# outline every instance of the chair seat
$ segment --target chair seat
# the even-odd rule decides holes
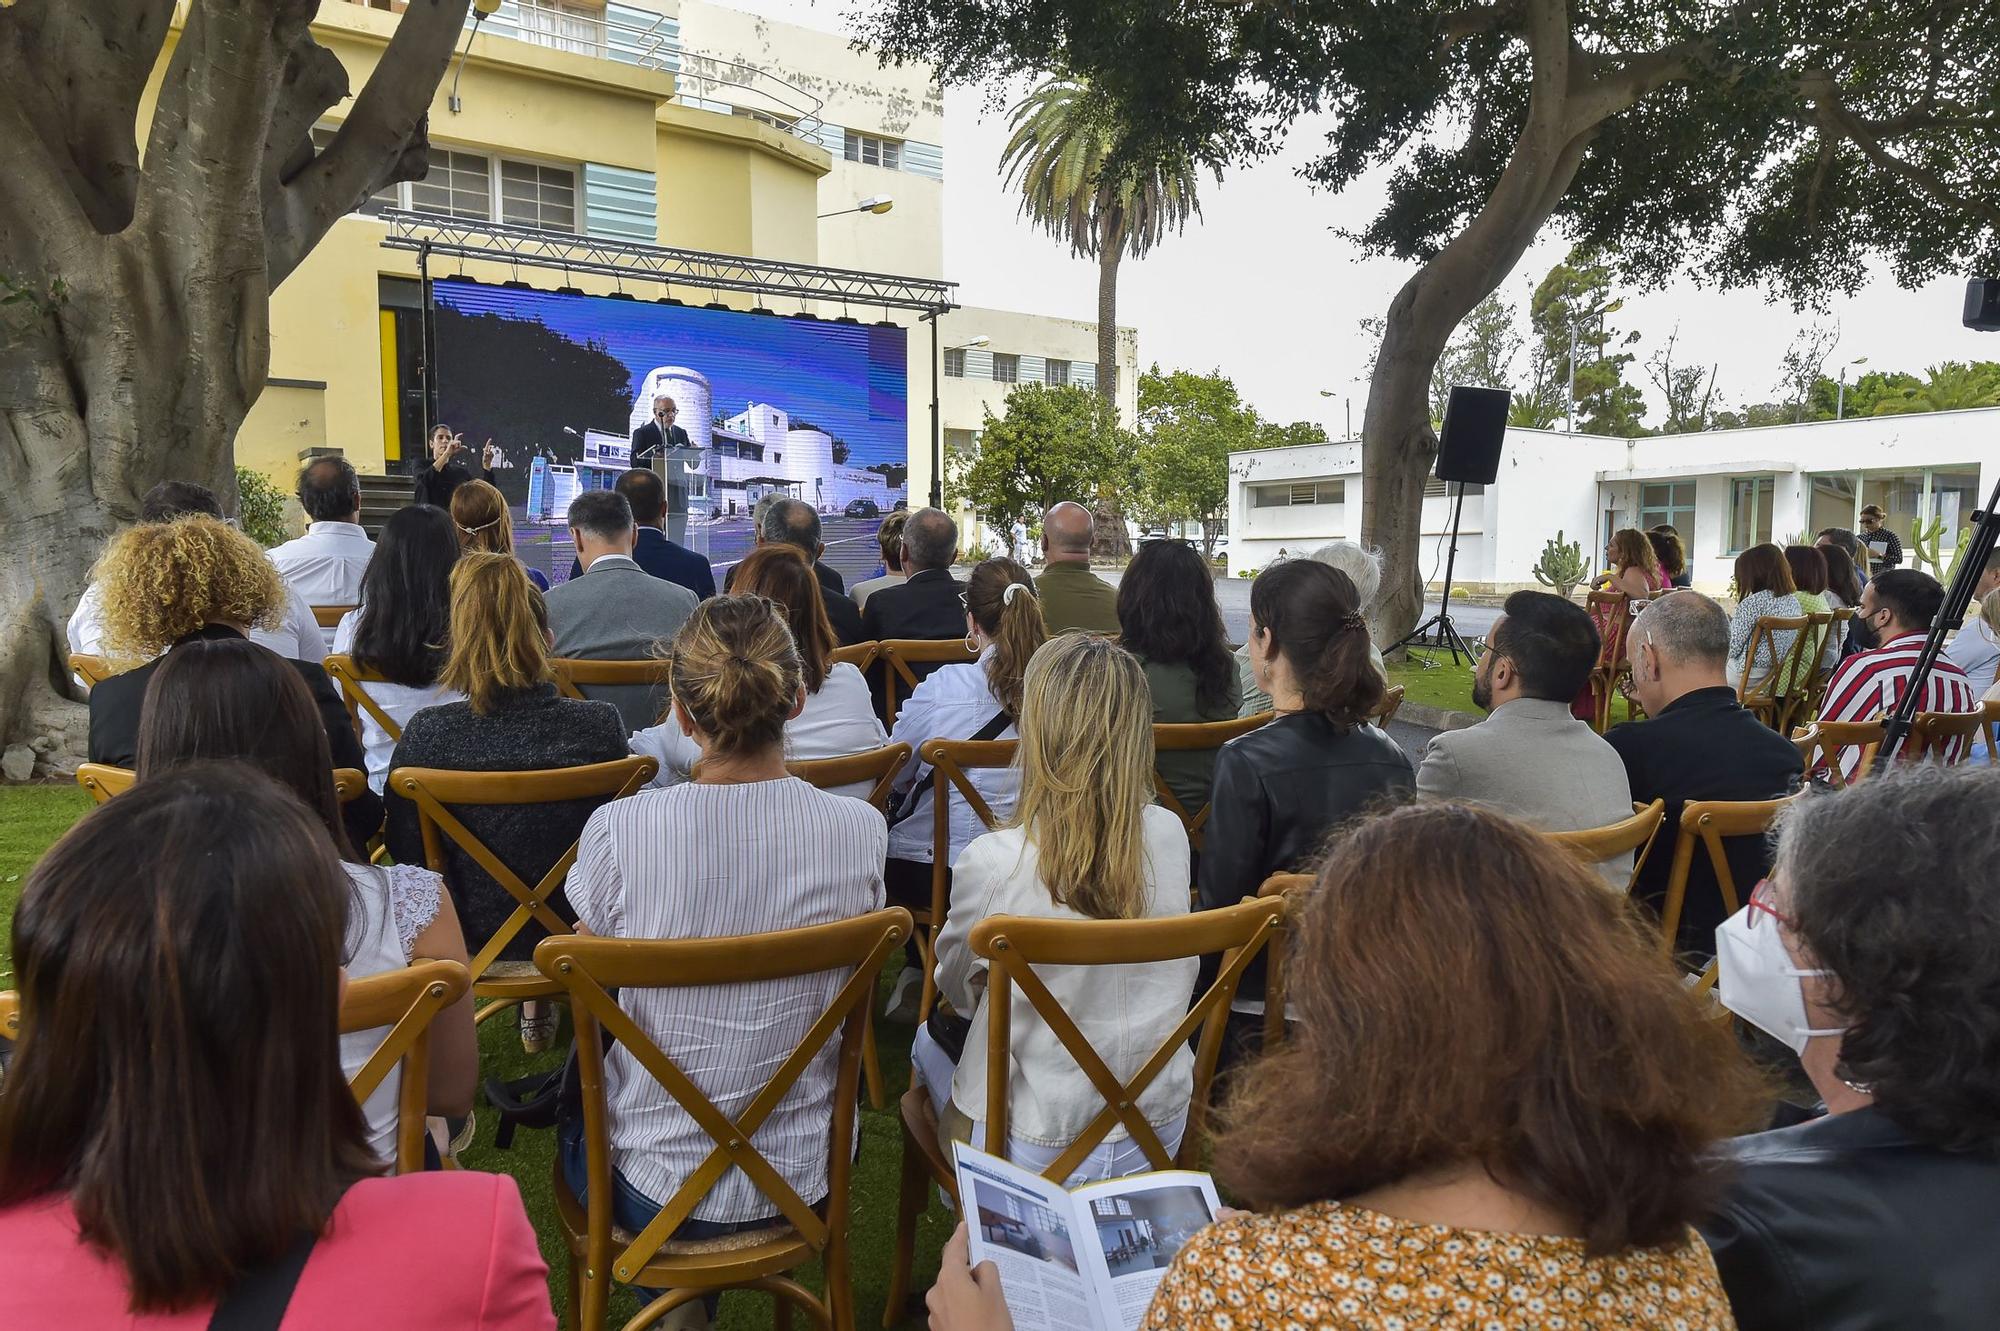
[[[546,978],[536,968],[532,960],[495,960],[479,978],[482,983],[522,980],[545,982]]]
[[[792,1225],[778,1219],[768,1227],[706,1239],[666,1241],[651,1261],[629,1277],[619,1273],[618,1281],[649,1288],[698,1288],[712,1284],[743,1282],[785,1272],[810,1262],[818,1255]],[[582,1258],[586,1247],[587,1215],[584,1205],[573,1192],[558,1160],[553,1171],[553,1192],[563,1236],[573,1257]],[[614,1225],[611,1238],[613,1259],[637,1237],[635,1233]]]

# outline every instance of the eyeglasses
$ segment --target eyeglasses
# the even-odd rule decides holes
[[[1776,892],[1771,879],[1763,878],[1755,885],[1745,905],[1751,913],[1747,924],[1754,928],[1762,915],[1768,915],[1787,928],[1796,931],[1797,923],[1793,917],[1779,910],[1772,902]]]

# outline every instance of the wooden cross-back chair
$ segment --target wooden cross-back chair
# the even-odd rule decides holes
[[[1919,713],[1913,720],[1910,732],[1899,752],[1899,761],[1931,761],[1948,764],[1964,761],[1987,721],[1983,709],[1960,713]],[[1952,747],[1962,741],[1960,757],[1951,757]]]
[[[1371,724],[1385,729],[1399,712],[1405,696],[1405,685],[1395,684],[1387,688],[1380,703],[1369,718]]]
[[[1833,664],[1829,660],[1838,639],[1835,626],[1842,614],[1851,617],[1852,610],[1813,612],[1808,615],[1809,627],[1797,643],[1789,692],[1775,728],[1785,735],[1817,714]]]
[[[339,604],[319,605],[311,605],[311,609],[318,626],[324,629],[333,629],[337,627],[344,616],[358,607],[352,604]]]
[[[978,660],[977,655],[962,639],[936,640],[913,639],[882,640],[876,644],[882,666],[885,724],[893,728],[902,700],[920,681],[911,666],[968,663]]]
[[[1805,635],[1811,624],[1810,617],[1763,616],[1758,619],[1752,630],[1741,676],[1736,682],[1739,702],[1767,726],[1780,729],[1789,701],[1786,693]],[[1789,634],[1781,651],[1778,643],[1780,634]]]
[[[112,798],[129,790],[136,781],[136,772],[130,769],[103,764],[86,763],[79,766],[75,778],[79,786],[89,793],[97,804],[106,803]],[[366,774],[357,769],[336,767],[332,772],[337,801],[344,806],[368,789]]]
[[[1549,833],[1548,837],[1590,865],[1600,865],[1621,855],[1632,853],[1634,863],[1626,885],[1629,892],[1636,884],[1641,871],[1654,845],[1665,816],[1665,799],[1656,799],[1649,804],[1633,803],[1633,816],[1614,823],[1595,828]]]
[[[82,680],[87,691],[118,672],[111,670],[104,656],[96,654],[72,653],[67,660],[73,674]]]
[[[1230,741],[1259,728],[1273,719],[1274,713],[1267,711],[1247,717],[1207,723],[1157,723],[1153,727],[1155,753],[1217,750]],[[1158,802],[1181,820],[1194,851],[1200,852],[1203,844],[1203,831],[1211,809],[1206,803],[1197,811],[1187,810],[1156,771],[1154,775],[1154,785]]]
[[[0,992],[0,1038],[15,1042],[19,1038],[20,1016],[18,994],[14,991]]]
[[[400,741],[403,727],[366,690],[365,685],[394,683],[374,669],[360,665],[351,655],[337,654],[324,657],[323,667],[339,687],[357,738],[364,734],[362,719],[364,711],[392,741]]]
[[[2000,765],[2000,700],[1983,701],[1981,711],[1982,721],[1985,731],[1989,762]]]
[[[604,1324],[612,1282],[669,1290],[627,1324],[631,1329],[652,1325],[674,1308],[722,1288],[755,1288],[774,1295],[778,1327],[788,1326],[790,1304],[802,1305],[817,1322],[844,1331],[854,1326],[848,1247],[849,1197],[862,1034],[878,971],[913,929],[909,911],[891,908],[831,924],[751,936],[688,940],[631,940],[563,935],[541,941],[534,956],[538,969],[569,995],[574,1017],[588,1179],[586,1199],[576,1198],[558,1160],[552,1173],[557,1215],[569,1255],[569,1304],[576,1327],[594,1331]],[[611,991],[733,985],[829,973],[849,972],[829,1002],[810,1022],[801,1012],[802,1037],[762,1089],[732,1118],[721,1110],[622,1008]],[[614,1228],[610,1128],[601,1030],[710,1138],[711,1149],[637,1235]],[[827,1193],[822,1214],[800,1195],[754,1145],[754,1137],[822,1050],[838,1036],[835,1083],[828,1107]],[[673,1240],[672,1235],[731,1167],[740,1170],[780,1215],[767,1228],[710,1240]],[[827,1296],[824,1304],[786,1274],[817,1257],[823,1259]]]
[[[1661,956],[1672,960],[1696,848],[1699,843],[1714,874],[1725,918],[1739,911],[1744,899],[1730,867],[1723,842],[1733,838],[1766,835],[1780,812],[1793,801],[1801,797],[1802,793],[1764,801],[1687,801],[1682,808],[1661,916]]]
[[[852,664],[864,674],[879,660],[881,644],[874,640],[837,648],[831,653],[831,664]]]
[[[1060,1184],[1120,1125],[1156,1170],[1197,1167],[1205,1148],[1203,1118],[1229,1012],[1244,970],[1259,952],[1269,950],[1274,969],[1288,909],[1284,899],[1248,899],[1223,909],[1162,918],[1111,920],[992,916],[977,923],[970,935],[971,950],[989,963],[986,992],[988,1097],[984,1117],[986,1150],[1005,1159],[1008,1153],[1008,1096],[1011,1078],[1012,1006],[1016,989],[1097,1090],[1103,1105],[1073,1141],[1042,1173]],[[1127,1080],[1118,1078],[1038,973],[1054,967],[1163,963],[1218,954],[1223,958],[1219,973],[1170,1033]],[[896,1247],[884,1325],[900,1321],[908,1285],[917,1225],[933,1183],[957,1200],[954,1170],[944,1151],[929,1090],[914,1082],[901,1101],[903,1152]],[[1178,1154],[1171,1155],[1139,1108],[1140,1097],[1198,1032],[1192,1092]]]
[[[968,775],[974,770],[1000,770],[1013,766],[1018,741],[1012,740],[932,740],[921,745],[919,761],[930,766],[933,798],[933,866],[930,910],[912,913],[917,917],[916,942],[924,964],[919,1007],[919,1022],[927,1019],[936,996],[935,975],[935,938],[943,923],[949,906],[950,836],[949,806],[955,789],[988,830],[995,830],[1000,819]]]
[[[596,660],[551,657],[549,664],[559,691],[564,696],[580,700],[586,699],[579,686],[644,686],[664,691],[668,686],[669,662],[663,658],[636,660]]]
[[[516,900],[516,908],[471,959],[474,997],[490,1001],[474,1018],[481,1023],[519,1002],[555,995],[560,989],[525,963],[499,963],[499,954],[533,920],[553,934],[568,935],[572,929],[546,903],[562,885],[579,848],[574,839],[536,885],[531,887],[463,824],[453,811],[453,806],[516,806],[595,798],[620,799],[641,789],[658,772],[655,759],[633,756],[602,763],[537,771],[489,772],[403,767],[388,773],[387,787],[415,804],[427,868],[445,874],[447,841],[456,846]]]
[[[1859,722],[1817,721],[1802,730],[1794,731],[1790,739],[1801,754],[1809,780],[1823,773],[1828,784],[1837,789],[1865,779],[1872,769],[1884,736],[1884,723],[1879,719]],[[1851,747],[1858,750],[1854,772],[1844,774],[1841,763],[1842,752]]]
[[[1627,638],[1633,615],[1629,596],[1620,591],[1594,590],[1586,594],[1585,608],[1598,632],[1601,644],[1599,658],[1590,675],[1588,684],[1593,706],[1592,724],[1600,734],[1608,729],[1613,701],[1620,678],[1630,670],[1627,660]]]
[[[787,768],[790,774],[823,790],[833,790],[867,781],[875,782],[866,801],[886,814],[893,783],[913,751],[907,743],[896,743],[881,748],[843,757],[788,762]],[[886,1104],[885,1084],[878,1057],[871,1003],[868,1025],[864,1033],[863,1072],[871,1108],[882,1109]]]
[[[464,996],[471,982],[467,967],[451,960],[433,960],[349,982],[340,1012],[340,1033],[349,1034],[389,1026],[383,1041],[348,1083],[358,1103],[364,1104],[399,1063],[402,1069],[398,1091],[395,1173],[419,1172],[425,1168],[423,1143],[427,1105],[430,1050],[429,1029],[436,1016]]]

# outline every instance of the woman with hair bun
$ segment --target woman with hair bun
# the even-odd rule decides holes
[[[463,550],[515,555],[510,513],[503,495],[489,480],[473,479],[459,483],[450,491],[449,510]],[[526,576],[538,591],[548,592],[550,584],[544,572],[523,564]]]
[[[805,704],[805,668],[785,620],[771,601],[751,596],[724,596],[701,603],[674,640],[669,676],[673,723],[701,748],[693,780],[609,804],[591,815],[566,887],[581,929],[599,936],[635,939],[689,939],[754,934],[834,923],[880,908],[887,833],[880,813],[863,801],[815,789],[785,770],[784,728]],[[847,976],[832,973],[729,986],[724,990],[627,990],[621,1004],[723,1114],[735,1121],[795,1047]],[[635,1233],[648,1223],[713,1146],[702,1127],[669,1102],[622,1048],[607,1054],[615,1223]],[[826,1197],[826,1131],[835,1085],[836,1042],[825,1046],[757,1131],[758,1148],[801,1197],[814,1205]],[[745,1176],[732,1170],[673,1235],[686,1240],[714,1238],[774,1223],[770,1204]],[[583,1199],[587,1184],[581,1119],[560,1125],[561,1164],[571,1187]]]
[[[960,597],[966,609],[966,646],[979,655],[975,662],[945,665],[923,679],[900,708],[890,741],[908,743],[915,754],[927,740],[1014,739],[1028,661],[1049,636],[1035,589],[1026,569],[1012,559],[994,558],[975,566]],[[914,760],[899,774],[891,818],[885,879],[891,901],[929,910],[934,856],[930,768]],[[999,819],[1011,817],[1020,782],[1017,771],[973,770],[968,778]],[[955,796],[950,804],[948,858],[955,861],[964,848],[987,830],[976,812]],[[907,954],[913,962],[901,975],[890,1005],[891,1014],[913,1017],[921,973],[913,941]]]
[[[1385,681],[1369,662],[1370,637],[1351,581],[1340,571],[1312,560],[1297,560],[1265,570],[1252,584],[1250,650],[1257,687],[1271,696],[1276,717],[1270,724],[1232,741],[1219,750],[1199,869],[1199,897],[1204,910],[1225,907],[1253,895],[1271,873],[1306,870],[1330,832],[1371,806],[1407,800],[1414,788],[1413,770],[1398,743],[1367,721],[1385,694]],[[1238,1013],[1262,1013],[1265,975],[1261,956],[1246,972],[1235,1005]],[[1253,1022],[1234,1022],[1246,1037]]]

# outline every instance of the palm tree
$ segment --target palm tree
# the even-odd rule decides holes
[[[1949,361],[1928,367],[1926,383],[1916,388],[1907,390],[1900,396],[1877,403],[1873,414],[1880,415],[1948,411],[1990,406],[2000,401],[2000,384],[1989,367]]]

